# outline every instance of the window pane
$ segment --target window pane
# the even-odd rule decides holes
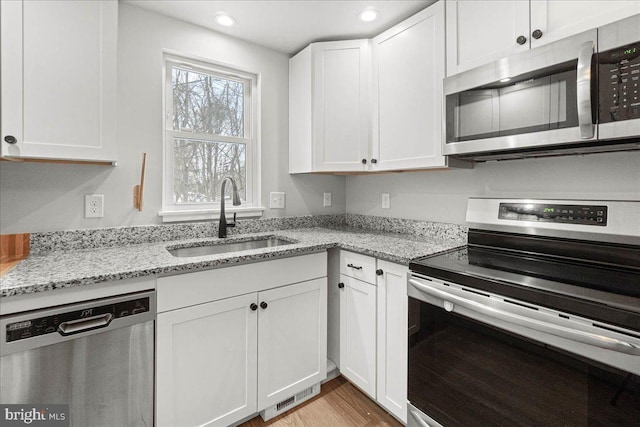
[[[220,201],[220,194],[222,179],[227,176],[231,176],[236,182],[241,200],[246,201],[246,144],[216,142],[188,139],[182,139],[174,138],[174,203],[178,204],[185,203],[203,203]],[[225,196],[225,200],[230,200],[232,194],[231,187],[228,182]]]
[[[186,70],[178,68],[172,68],[173,106],[173,129],[177,130],[233,137],[244,137],[244,83],[205,73]]]

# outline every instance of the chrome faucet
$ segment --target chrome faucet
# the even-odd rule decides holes
[[[227,224],[225,212],[225,192],[226,184],[227,180],[231,182],[233,191],[233,205],[238,206],[241,204],[240,197],[238,193],[237,188],[235,181],[231,177],[227,176],[222,180],[221,189],[221,198],[220,215],[218,229],[218,237],[223,238],[227,237],[227,227],[235,227],[236,223],[236,213],[234,213],[233,219],[233,223]]]

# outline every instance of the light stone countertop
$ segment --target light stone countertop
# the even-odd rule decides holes
[[[355,252],[406,265],[415,257],[438,253],[465,245],[465,241],[458,239],[444,239],[440,236],[435,237],[383,232],[359,228],[342,227],[328,228],[315,227],[234,235],[226,239],[210,238],[200,238],[70,251],[57,251],[29,256],[0,279],[0,298],[139,277],[168,275],[290,256],[300,255],[337,248]],[[173,257],[166,248],[195,246],[257,239],[272,236],[295,242],[289,245],[186,258]]]

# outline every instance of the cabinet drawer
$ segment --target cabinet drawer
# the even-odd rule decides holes
[[[340,273],[372,284],[376,284],[376,278],[375,274],[376,270],[376,258],[369,256],[345,251],[341,251],[340,258]]]

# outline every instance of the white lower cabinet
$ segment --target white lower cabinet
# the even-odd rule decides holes
[[[377,402],[405,423],[407,422],[407,369],[408,347],[408,312],[407,279],[408,267],[384,261],[378,260],[377,267],[382,274],[377,276]]]
[[[365,392],[381,406],[401,421],[407,422],[408,299],[407,294],[407,267],[368,256],[342,250],[329,254],[329,312],[336,314],[335,305],[339,303],[339,320],[330,319],[330,324],[339,324],[339,328],[331,326],[328,337],[332,354],[340,354],[336,361],[342,375]],[[335,349],[335,333],[339,333],[339,349]]]
[[[374,399],[376,395],[376,286],[342,274],[339,286],[341,291],[340,300],[340,373]]]
[[[290,397],[296,393],[321,381],[326,377],[327,313],[327,288],[326,277],[302,283],[269,290],[259,293],[258,350],[258,406],[260,410]]]
[[[326,253],[314,254],[162,278],[158,279],[157,291],[159,299],[156,338],[156,426],[227,426],[292,396],[326,378],[327,324],[327,304]]]
[[[255,293],[158,314],[157,322],[157,426],[224,426],[257,412],[257,359],[258,313],[249,308],[258,301]]]

